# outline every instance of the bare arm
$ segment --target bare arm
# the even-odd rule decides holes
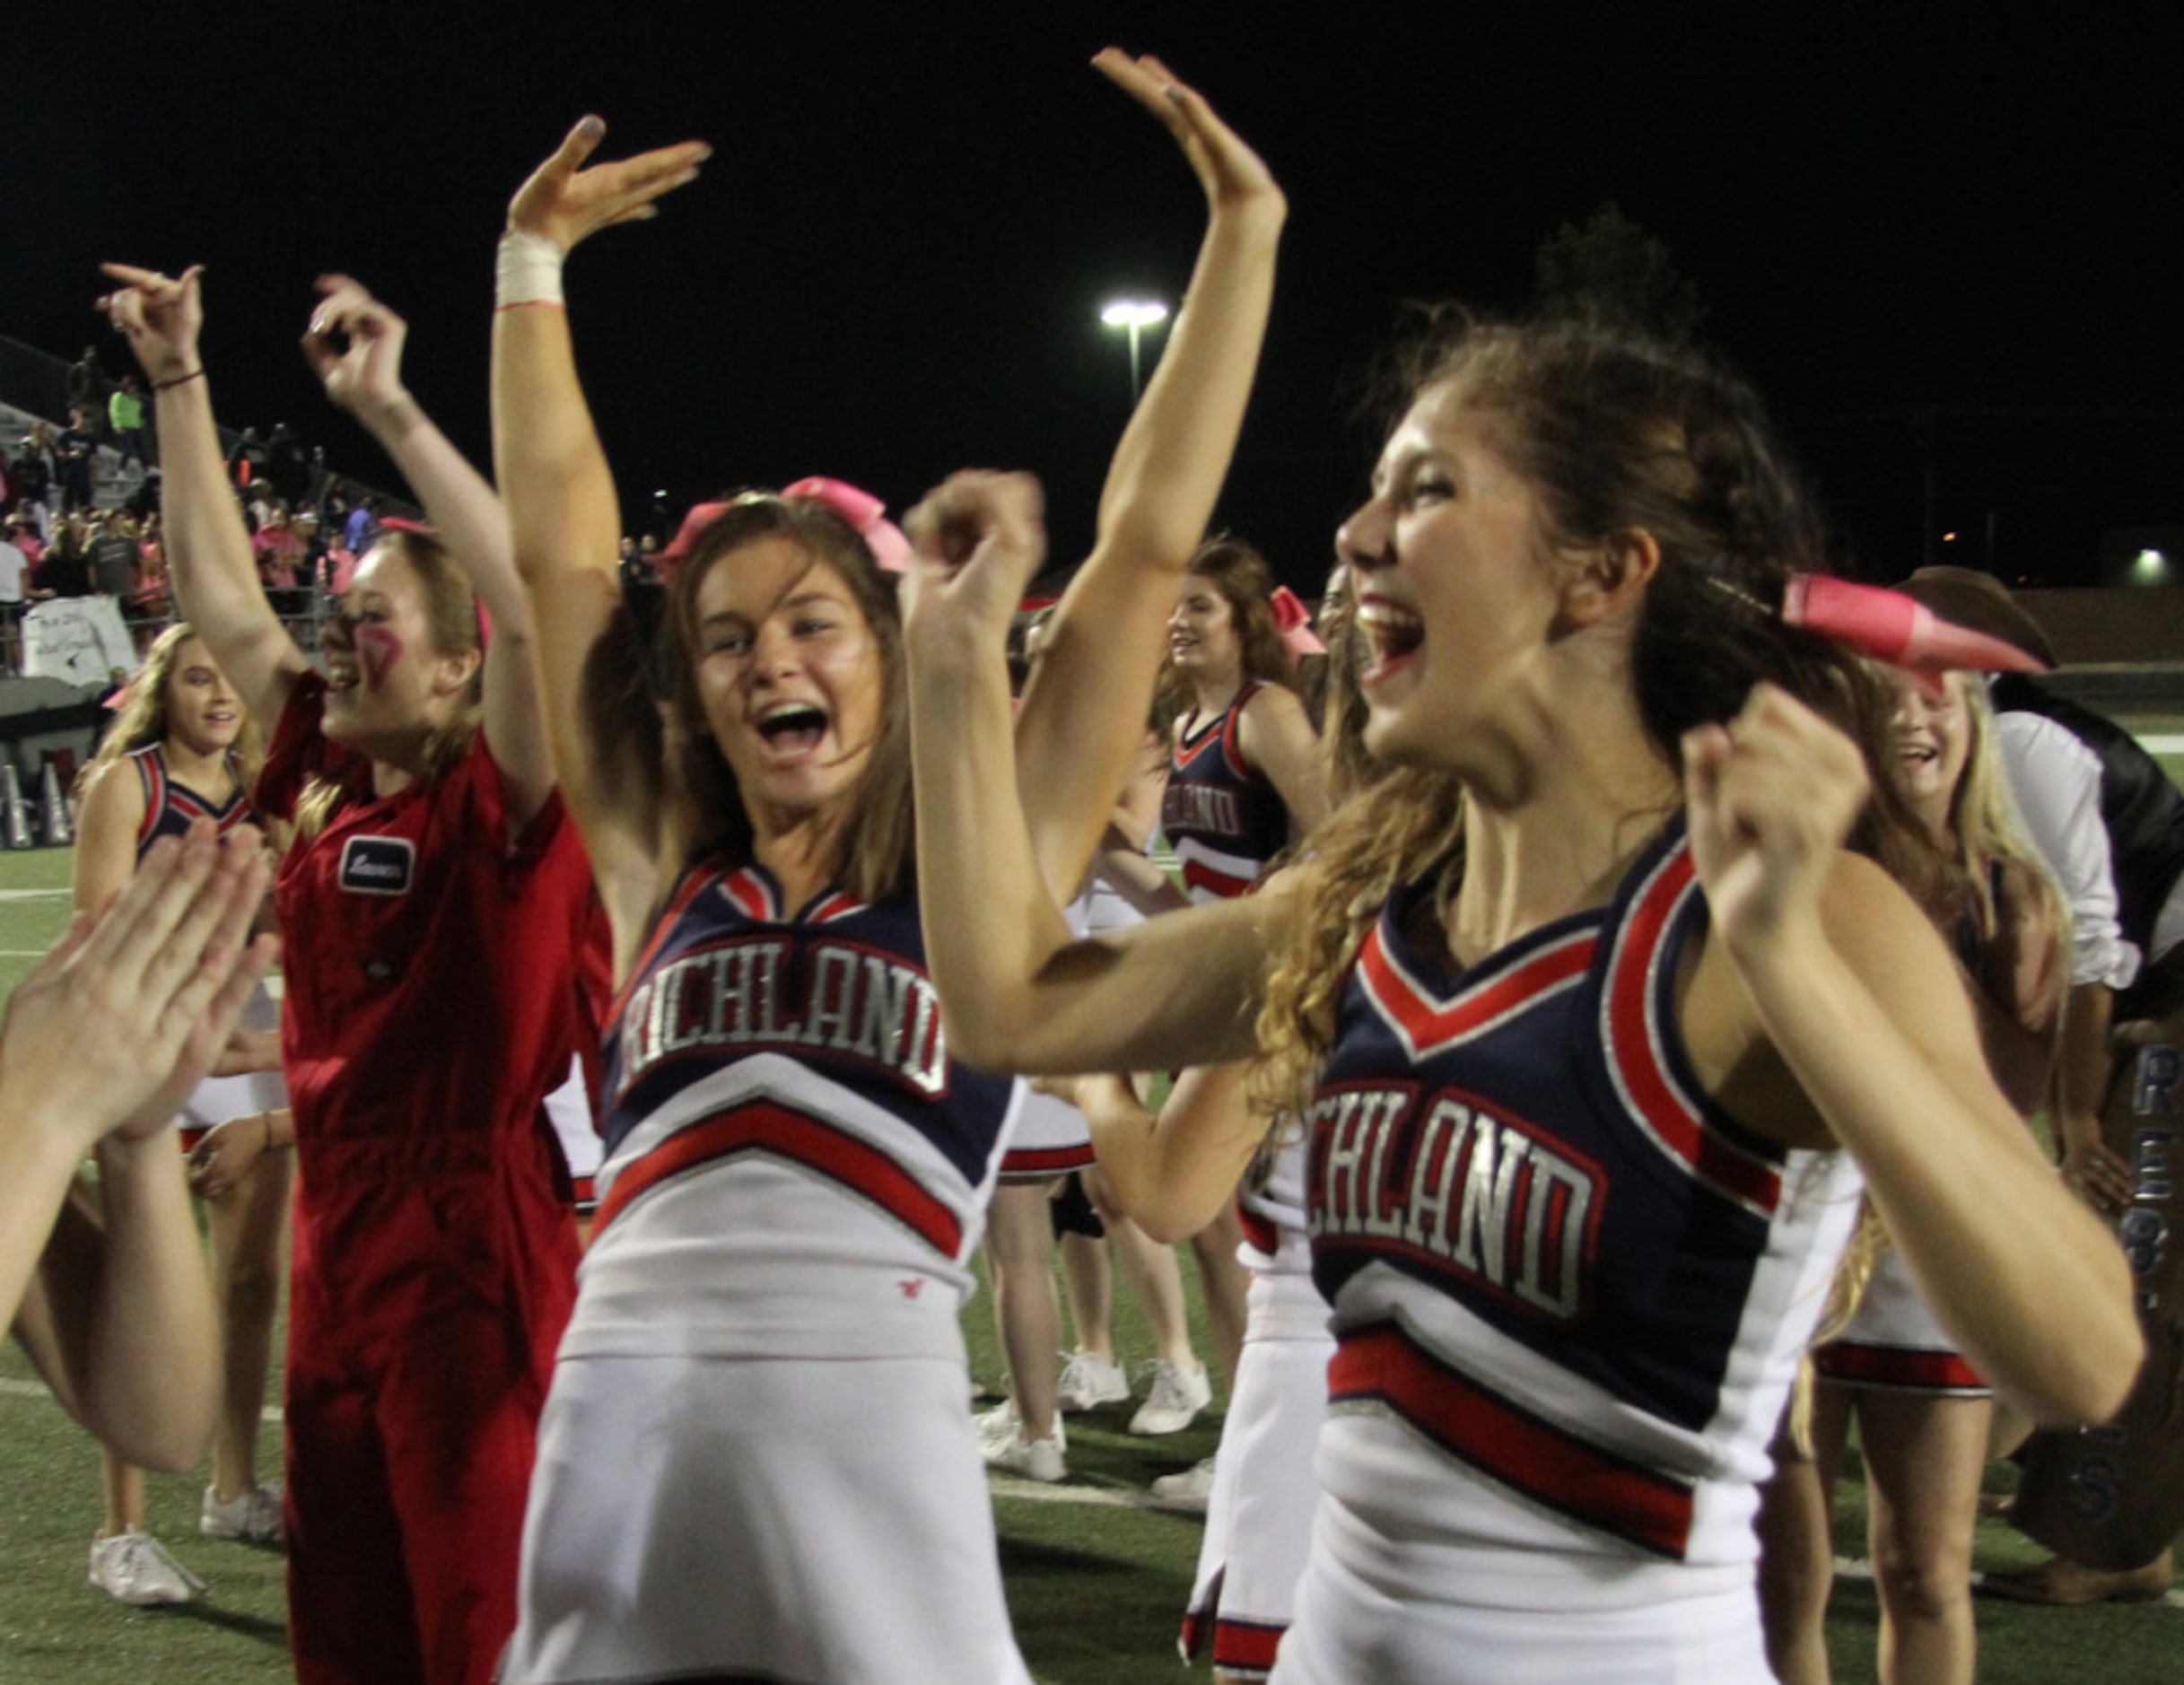
[[[2128,1390],[2142,1354],[2125,1262],[2113,1240],[2044,1162],[1988,1071],[1967,997],[1944,945],[1909,899],[1876,866],[1837,848],[1864,798],[1865,774],[1855,747],[1781,693],[1762,685],[1730,729],[1702,728],[1684,744],[1693,851],[1708,895],[1721,964],[1701,963],[1686,1016],[1749,1012],[1802,1097],[1765,1120],[1796,1139],[1813,1125],[1857,1159],[1875,1202],[1927,1300],[1982,1373],[2040,1419],[2057,1424],[2104,1420]]]
[[[546,717],[555,764],[589,849],[616,934],[618,974],[642,938],[639,927],[659,898],[674,849],[660,834],[655,792],[634,792],[594,744],[584,714],[583,680],[589,660],[621,611],[616,564],[621,522],[613,479],[577,375],[567,312],[557,301],[504,302],[494,319],[492,385],[495,466],[512,536],[514,561],[532,607],[543,669]],[[563,254],[598,228],[652,214],[652,199],[693,179],[708,149],[692,143],[589,169],[581,168],[606,131],[598,118],[586,118],[519,191],[510,205],[509,233],[533,237]]]
[[[1267,1132],[1267,1119],[1250,1106],[1246,1093],[1249,1062],[1183,1071],[1157,1118],[1141,1104],[1128,1078],[1108,1074],[1055,1080],[1051,1086],[1081,1109],[1090,1124],[1095,1153],[1114,1204],[1161,1244],[1179,1243],[1195,1235],[1224,1210]]]
[[[80,918],[68,937],[15,991],[0,1030],[0,1140],[14,1170],[0,1189],[0,1299],[12,1321],[32,1270],[39,1271],[42,1361],[61,1368],[64,1391],[94,1429],[130,1460],[168,1468],[193,1462],[209,1436],[218,1401],[216,1336],[210,1289],[168,1124],[184,1093],[200,1078],[274,953],[271,938],[250,941],[248,926],[269,877],[257,834],[245,828],[223,845],[202,822],[183,846],[160,844],[110,908],[94,921]],[[79,1159],[97,1144],[107,1195],[103,1225],[57,1220]]]
[[[276,721],[295,679],[309,665],[266,598],[245,527],[228,482],[198,343],[202,319],[199,267],[190,268],[177,281],[153,271],[109,263],[102,270],[122,286],[99,304],[127,337],[155,393],[163,507],[162,540],[177,603],[256,718],[269,724]]]
[[[137,834],[144,817],[144,790],[132,764],[113,760],[96,768],[78,805],[75,848],[73,863],[73,904],[76,912],[95,914],[119,895],[135,872]]]
[[[1166,125],[1182,147],[1207,196],[1210,219],[1188,293],[1158,367],[1117,448],[1102,495],[1094,549],[1066,590],[1042,659],[1027,688],[1018,729],[1023,798],[1043,877],[1059,900],[1073,895],[1141,734],[1177,584],[1210,519],[1236,443],[1270,310],[1276,250],[1287,203],[1262,163],[1194,92],[1154,58],[1134,59],[1110,48],[1094,64]]]
[[[999,1070],[1053,1072],[1142,1069],[1251,1052],[1251,1015],[1277,897],[1250,896],[1150,921],[1120,935],[1074,941],[1036,866],[1016,790],[1003,635],[1010,609],[1043,554],[1035,486],[1022,476],[958,474],[912,513],[909,527],[919,550],[909,577],[904,633],[910,669],[921,893],[930,968],[941,995],[950,1047],[971,1063]]]
[[[2066,999],[2055,1076],[2055,1132],[2066,1178],[2098,1208],[2118,1208],[2129,1202],[2134,1192],[2129,1166],[2106,1144],[2101,1122],[2115,1066],[2111,1035],[2114,993],[2104,982],[2084,982],[2075,985]]]
[[[515,569],[507,519],[496,493],[416,403],[401,380],[401,364],[408,325],[351,278],[331,275],[317,283],[323,295],[302,341],[305,356],[335,403],[354,415],[387,450],[467,578],[491,623],[484,665],[484,729],[501,775],[511,835],[520,833],[543,808],[555,788],[554,765],[542,714],[531,612]]]
[[[1261,768],[1281,798],[1289,813],[1291,842],[1301,842],[1324,818],[1328,807],[1323,755],[1302,702],[1291,690],[1269,685],[1255,691],[1245,705],[1238,728],[1239,746],[1247,764]]]

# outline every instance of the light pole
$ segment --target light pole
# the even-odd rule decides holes
[[[1133,407],[1141,392],[1140,345],[1141,330],[1166,322],[1169,313],[1166,305],[1157,301],[1133,300],[1117,300],[1106,305],[1102,311],[1101,319],[1106,327],[1125,328],[1128,337]]]

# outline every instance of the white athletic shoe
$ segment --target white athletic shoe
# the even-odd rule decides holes
[[[187,1602],[204,1592],[205,1583],[177,1562],[158,1541],[142,1532],[131,1530],[92,1541],[88,1583],[125,1604],[139,1607]]]
[[[1053,1435],[1037,1441],[1026,1438],[1019,1424],[1004,1438],[987,1442],[982,1449],[988,1469],[1044,1483],[1055,1483],[1066,1478],[1064,1436],[1061,1422],[1057,1419]]]
[[[974,1421],[983,1447],[989,1447],[1012,1437],[1018,1433],[1018,1422],[1013,1399],[1005,1398],[999,1405],[975,1415]]]
[[[1187,1470],[1155,1480],[1150,1486],[1151,1497],[1161,1506],[1200,1514],[1206,1514],[1214,1480],[1215,1459],[1210,1456]]]
[[[1057,1394],[1057,1409],[1065,1413],[1079,1413],[1105,1404],[1126,1401],[1132,1395],[1126,1373],[1120,1362],[1080,1350],[1070,1353],[1061,1375]]]
[[[1152,1359],[1144,1367],[1152,1379],[1148,1397],[1131,1420],[1129,1433],[1140,1436],[1162,1436],[1182,1432],[1211,1401],[1210,1379],[1202,1364],[1188,1369],[1165,1360]]]
[[[202,1498],[199,1530],[206,1537],[279,1547],[284,1541],[282,1489],[277,1481],[268,1484],[258,1482],[227,1502],[218,1500],[214,1488],[207,1486]]]

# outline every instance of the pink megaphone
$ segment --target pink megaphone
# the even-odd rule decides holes
[[[1908,670],[1930,690],[1938,685],[1938,675],[1950,670],[2039,672],[2045,667],[2038,659],[2000,639],[1942,620],[1926,606],[1899,591],[1819,574],[1793,574],[1784,594],[1783,620],[1835,639],[1868,656]]]

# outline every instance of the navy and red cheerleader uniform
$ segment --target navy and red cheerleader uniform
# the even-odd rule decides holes
[[[1323,1496],[1297,1611],[1274,1677],[1286,1681],[1611,1676],[1630,1680],[1766,1675],[1753,1585],[1755,1512],[1770,1441],[1856,1212],[1860,1178],[1848,1154],[1789,1150],[1743,1130],[1698,1087],[1674,1018],[1678,972],[1707,916],[1680,816],[1631,868],[1610,906],[1555,921],[1464,971],[1451,966],[1433,911],[1431,877],[1397,897],[1367,937],[1340,1008],[1337,1043],[1310,1114],[1306,1192],[1316,1280],[1335,1311],[1329,1415],[1316,1455]],[[1390,1598],[1406,1606],[1400,1623],[1376,1613]]]
[[[606,1041],[606,1145],[598,1219],[547,1409],[525,1539],[521,1619],[505,1665],[510,1685],[704,1677],[1009,1682],[1025,1681],[1002,1601],[990,1506],[969,1413],[959,1313],[1021,1087],[949,1059],[913,897],[866,904],[831,889],[792,909],[763,867],[713,861],[685,876],[616,1002]]]
[[[1246,893],[1289,842],[1289,818],[1284,801],[1262,772],[1248,764],[1242,752],[1239,737],[1242,715],[1261,684],[1247,680],[1223,712],[1201,723],[1195,710],[1178,730],[1162,805],[1161,829],[1178,857],[1187,891],[1194,902],[1229,898]]]
[[[577,1242],[541,1110],[582,1036],[573,979],[590,886],[590,863],[558,793],[511,836],[501,776],[483,734],[442,778],[375,798],[368,759],[323,737],[324,679],[306,673],[290,694],[257,790],[264,812],[288,819],[314,780],[332,780],[346,795],[322,830],[289,848],[274,890],[286,942],[284,1046],[299,1159],[286,1384],[290,1638],[300,1681],[485,1685],[512,1624],[522,1511],[554,1352],[573,1299]]]

